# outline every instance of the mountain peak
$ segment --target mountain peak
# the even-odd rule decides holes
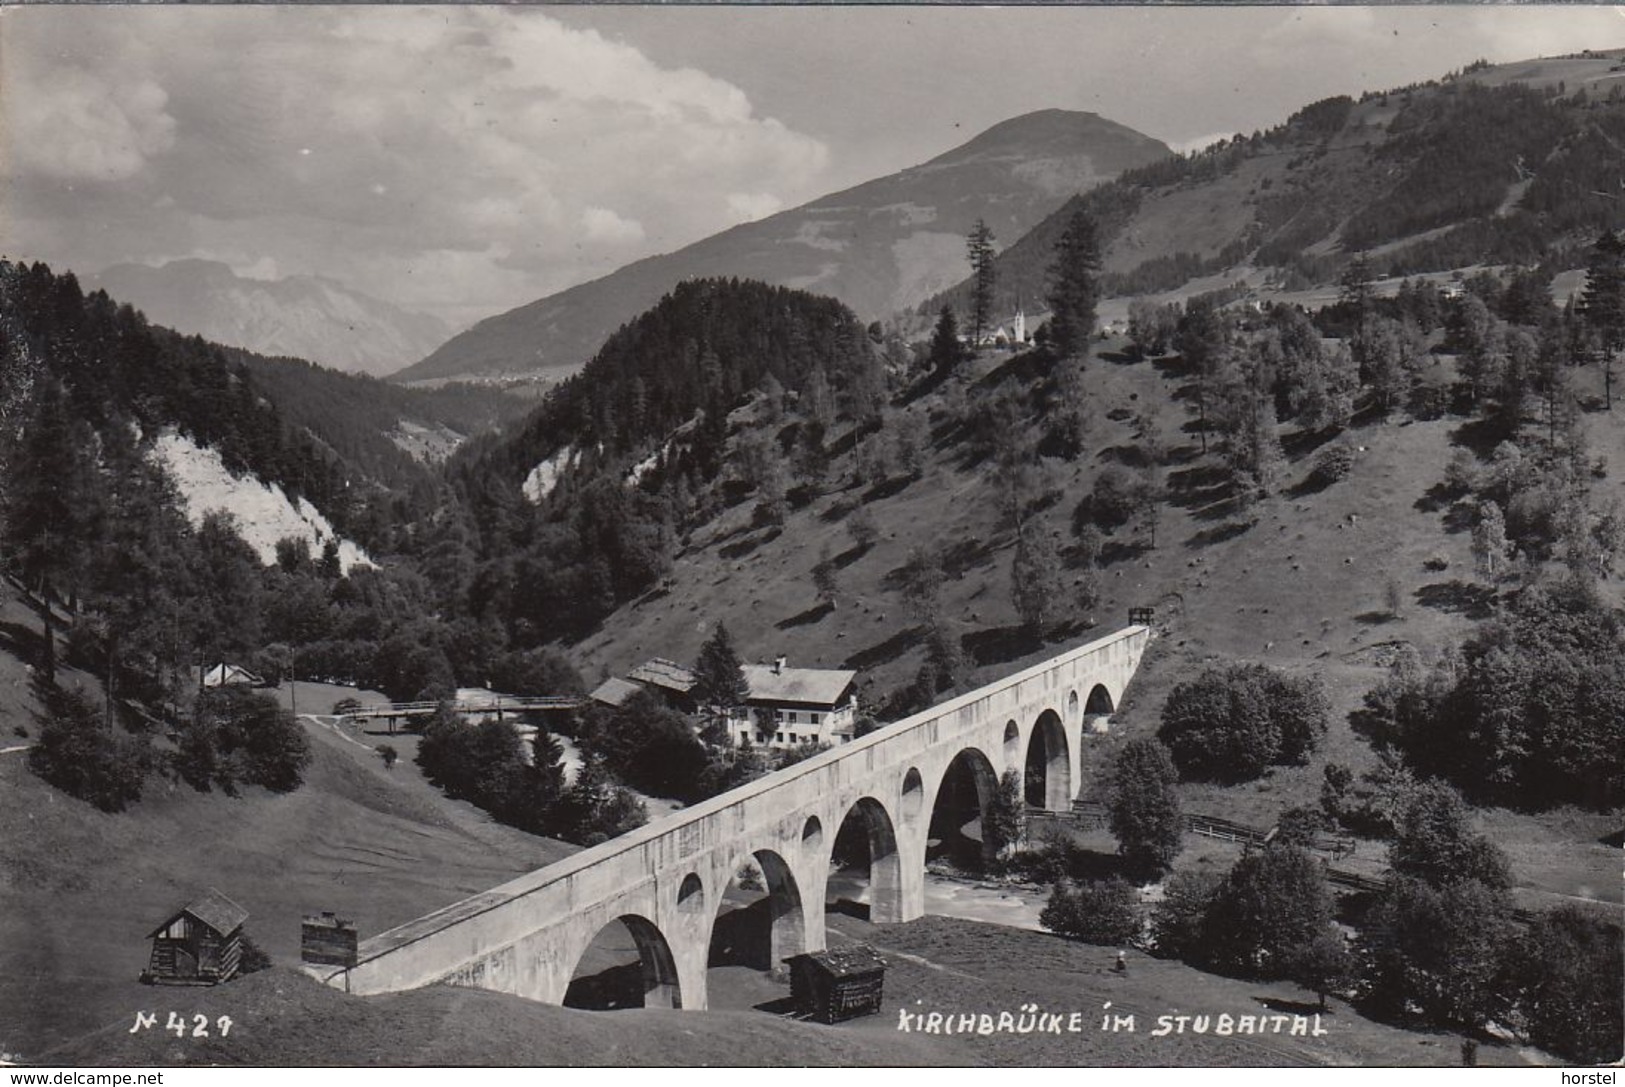
[[[963,144],[933,159],[928,166],[980,155],[1014,153],[1065,154],[1083,154],[1099,151],[1102,141],[1121,141],[1160,146],[1159,142],[1134,130],[1090,112],[1054,108],[1039,110],[1017,116],[995,124]]]
[[[1172,153],[1163,143],[1091,113],[1050,108],[1003,121],[960,146],[924,163],[715,235],[676,252],[639,261],[612,274],[485,320],[396,377],[406,381],[479,374],[551,373],[562,377],[580,367],[619,325],[653,306],[678,283],[694,277],[742,277],[832,296],[868,321],[910,308],[964,275],[964,236],[981,219],[1002,239],[1017,239],[1074,194]]]
[[[156,267],[128,262],[107,268],[86,283],[144,312],[153,323],[266,355],[303,357],[338,369],[378,376],[397,370],[443,339],[448,328],[433,316],[406,311],[324,277],[310,276],[258,279],[241,276],[225,263],[201,258],[181,258]]]

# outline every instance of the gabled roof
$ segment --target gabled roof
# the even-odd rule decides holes
[[[629,697],[641,689],[637,684],[617,677],[607,679],[590,693],[589,697],[595,701],[612,706],[619,706]]]
[[[869,973],[885,969],[887,961],[868,945],[859,944],[791,957],[783,960],[788,963],[804,958],[818,965],[832,976],[838,978]]]
[[[769,665],[744,665],[743,669],[749,688],[750,702],[776,702],[836,706],[856,677],[856,671],[783,667],[780,671]]]
[[[661,658],[652,658],[628,673],[628,679],[674,691],[683,694],[688,694],[698,681],[693,671],[674,662]]]
[[[210,888],[205,894],[182,908],[151,932],[148,938],[152,938],[167,928],[183,915],[189,915],[225,937],[241,926],[248,916],[248,912],[217,890]]]
[[[255,686],[263,685],[263,681],[260,677],[237,665],[222,662],[217,664],[204,673],[201,684],[207,688],[239,683]]]

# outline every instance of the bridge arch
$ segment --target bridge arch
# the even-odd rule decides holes
[[[823,842],[823,829],[821,821],[815,816],[809,816],[803,826],[801,836],[803,851],[820,852]]]
[[[689,873],[681,882],[677,895],[677,907],[680,914],[690,915],[703,912],[705,905],[704,885],[697,873]]]
[[[1052,811],[1069,810],[1072,796],[1070,753],[1065,729],[1058,714],[1052,709],[1046,709],[1039,716],[1028,735],[1024,772],[1024,796],[1029,805]]]
[[[677,968],[670,945],[658,926],[640,914],[623,914],[601,927],[575,955],[572,977],[563,1001],[567,1007],[609,1010],[630,1007],[681,1009],[682,999]],[[630,957],[615,953],[623,950],[626,936],[637,955],[636,965],[627,962],[610,965],[609,959]],[[584,966],[595,971],[592,975],[579,976]],[[596,951],[600,961],[588,961]]]
[[[1003,765],[1006,770],[1019,768],[1019,762],[1021,750],[1021,732],[1016,720],[1011,720],[1006,723],[1003,735]]]
[[[980,747],[968,746],[957,752],[945,767],[933,793],[925,858],[946,857],[950,862],[984,868],[996,858],[997,850],[989,838],[986,828],[999,787],[999,776],[991,760]],[[971,838],[964,831],[973,819],[976,824],[976,838]]]
[[[1086,719],[1095,717],[1108,716],[1115,711],[1115,701],[1109,689],[1103,683],[1097,683],[1090,689],[1084,709]]]
[[[899,810],[904,820],[910,822],[914,821],[924,808],[925,794],[923,779],[917,767],[909,767],[903,779]]]
[[[760,873],[760,885],[754,887],[741,880],[738,887],[719,896],[708,939],[708,966],[739,965],[765,971],[780,971],[783,959],[806,950],[807,917],[801,890],[791,865],[776,850],[764,848],[740,858],[735,872],[741,871],[753,860]]]
[[[872,796],[863,796],[846,808],[833,844],[828,871],[832,880],[845,868],[848,872],[855,866],[857,852],[866,851],[868,863],[869,920],[878,923],[891,923],[904,919],[902,895],[903,881],[896,826],[886,806]]]

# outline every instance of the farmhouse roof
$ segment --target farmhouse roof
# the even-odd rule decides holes
[[[796,956],[783,961],[790,962],[802,957],[816,964],[831,976],[841,978],[871,973],[886,968],[887,962],[871,946],[859,944]]]
[[[182,916],[189,915],[223,936],[228,935],[242,925],[249,913],[242,907],[211,887],[207,892],[172,915],[149,934],[149,938],[156,936]]]
[[[619,706],[629,697],[640,689],[637,684],[617,677],[607,679],[590,693],[589,697],[594,701],[612,706]]]
[[[791,703],[836,706],[856,678],[856,671],[783,667],[772,665],[746,665],[742,667],[749,687],[749,701],[754,702]]]
[[[632,670],[627,678],[636,682],[645,683],[687,695],[698,681],[693,671],[674,662],[661,658],[651,658],[650,660]]]
[[[202,679],[202,685],[206,687],[216,687],[224,685],[241,683],[256,686],[263,685],[262,678],[237,665],[221,662],[206,671]]]

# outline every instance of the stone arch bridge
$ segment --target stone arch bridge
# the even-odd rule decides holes
[[[867,831],[870,856],[870,917],[877,923],[908,921],[922,916],[927,837],[935,800],[951,765],[968,765],[984,814],[1003,771],[1043,766],[1042,807],[1067,810],[1080,782],[1088,717],[1113,711],[1151,638],[1149,628],[1135,624],[826,752],[362,942],[354,967],[306,966],[317,978],[353,993],[372,994],[446,981],[562,1004],[577,963],[601,929],[619,920],[631,933],[642,963],[646,1007],[706,1008],[708,956],[714,921],[731,878],[749,861],[761,868],[769,899],[772,960],[825,947],[825,890],[836,833],[854,813]],[[1027,790],[1030,803],[1039,797],[1036,780]]]

